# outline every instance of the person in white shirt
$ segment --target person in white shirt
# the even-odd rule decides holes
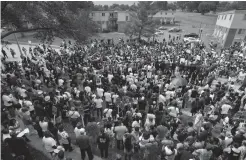
[[[114,77],[113,74],[109,73],[108,76],[108,80],[110,84],[113,77]]]
[[[43,132],[43,133],[47,131],[48,131],[48,123],[45,119],[44,117],[40,117],[39,120],[39,124]]]
[[[78,123],[75,128],[74,131],[76,138],[81,135],[81,132],[85,132],[85,130],[86,129],[82,128],[82,124],[80,123]]]
[[[90,95],[91,93],[91,87],[87,86],[85,88],[86,93]]]
[[[71,152],[73,150],[71,146],[71,140],[68,134],[64,129],[63,125],[60,125],[58,130],[58,134],[61,138],[60,142],[63,146],[65,150],[66,151],[70,151]]]
[[[47,152],[51,154],[52,157],[53,155],[54,150],[57,148],[57,143],[52,137],[50,132],[49,131],[45,131],[47,132],[44,132],[44,136],[42,140],[44,147],[45,148]]]
[[[166,99],[164,95],[160,94],[158,100],[158,102],[164,104],[162,105],[166,104]]]
[[[98,119],[101,115],[101,118],[103,118],[103,114],[102,111],[103,113],[102,109],[103,105],[102,107],[103,103],[102,105],[103,101],[100,97],[96,97],[94,100],[94,101],[96,105],[97,115]]]
[[[227,115],[230,109],[232,109],[232,106],[228,104],[223,104],[221,108],[222,109],[221,114],[223,115]]]
[[[118,97],[120,96],[115,93],[112,94],[113,103],[116,103],[117,99],[118,98],[120,98]]]
[[[111,93],[107,91],[104,93],[105,101],[108,103],[106,104],[111,103],[112,103],[112,100]],[[107,106],[108,106],[108,105],[107,104]]]
[[[133,91],[136,91],[137,89],[137,87],[133,82],[130,87]]]
[[[145,130],[148,131],[150,130],[150,127],[155,125],[155,118],[156,118],[154,114],[147,114],[146,123],[145,121],[144,127],[145,125]]]
[[[71,107],[71,110],[67,112],[67,117],[69,117],[73,127],[75,128],[80,117],[80,115],[78,111],[73,107]]]
[[[13,98],[12,94],[6,93],[7,94],[3,94],[2,99],[5,107],[7,107],[12,106],[13,102]]]
[[[63,79],[59,79],[58,82],[58,86],[62,86],[64,82],[64,80]]]
[[[105,116],[105,118],[109,119],[107,118],[112,117],[112,111],[114,111],[110,108],[105,108],[103,112],[103,113]]]
[[[97,89],[97,94],[101,99],[103,97],[104,89],[103,89],[99,87]]]

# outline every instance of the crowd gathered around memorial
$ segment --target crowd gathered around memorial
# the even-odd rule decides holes
[[[26,160],[34,160],[27,145],[31,141],[31,136],[37,136],[40,140],[36,143],[42,143],[47,154],[55,160],[73,160],[66,154],[74,151],[76,147],[80,149],[81,159],[93,160],[96,150],[103,159],[109,159],[114,156],[114,160],[242,160],[246,160],[246,57],[239,43],[221,50],[201,44],[186,44],[180,38],[175,36],[161,42],[128,41],[120,40],[117,44],[99,40],[93,40],[85,44],[73,44],[69,41],[63,41],[59,49],[54,49],[44,43],[28,49],[22,48],[21,52],[20,61],[9,62],[4,47],[2,51],[3,56],[1,67],[1,110],[2,156],[3,160],[21,159]],[[72,130],[67,130],[67,125],[71,125]],[[16,55],[12,49],[11,53],[13,57]],[[75,137],[70,134],[74,131]]]

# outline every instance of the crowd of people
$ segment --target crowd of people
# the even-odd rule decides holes
[[[161,42],[142,43],[135,41],[121,41],[116,44],[110,44],[103,41],[94,40],[84,46],[63,41],[59,51],[55,50],[44,44],[27,50],[23,47],[20,62],[6,62],[6,56],[2,59],[1,90],[2,106],[1,110],[2,140],[2,158],[8,160],[19,158],[29,160],[33,159],[27,146],[30,140],[29,136],[36,135],[41,139],[45,149],[53,159],[67,160],[72,158],[66,157],[66,152],[73,152],[74,148],[70,132],[66,130],[66,123],[70,123],[74,129],[76,140],[76,145],[80,148],[82,160],[86,160],[86,153],[89,160],[93,160],[93,153],[96,145],[101,157],[107,159],[111,150],[115,150],[119,153],[115,159],[122,160],[140,159],[151,160],[242,160],[246,160],[246,127],[245,123],[246,99],[245,81],[242,77],[246,70],[246,62],[240,46],[235,44],[228,49],[206,52],[206,46],[199,44],[186,44],[179,38],[170,38]],[[222,76],[226,79],[223,83],[217,80]],[[241,83],[241,87],[236,90],[235,83]],[[21,128],[20,122],[24,124],[24,128]],[[2,49],[3,55],[7,53]]]

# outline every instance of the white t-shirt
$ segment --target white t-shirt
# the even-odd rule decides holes
[[[64,81],[65,80],[59,79],[58,81],[58,85],[61,86],[63,85]]]
[[[11,106],[12,104],[12,100],[13,102],[12,96],[8,95],[3,95],[2,98],[3,101],[5,106]]]
[[[88,85],[87,87],[86,85],[85,90],[87,93],[91,93],[91,89]]]
[[[42,122],[40,120],[39,124],[42,129],[43,132],[48,131],[48,122],[44,122],[46,121]]]
[[[99,97],[103,97],[103,95],[104,89],[100,88],[97,88],[97,94]]]
[[[96,108],[102,108],[102,104],[103,100],[101,98],[99,99],[95,99],[94,101],[96,104]]]
[[[83,128],[79,129],[76,127],[75,126],[74,133],[75,131],[75,136],[77,137],[82,134],[81,133],[82,129],[84,131],[86,130]]]
[[[137,86],[135,84],[131,84],[131,86],[130,86],[132,90],[137,90]]]
[[[69,144],[67,137],[68,138],[69,137],[67,132],[65,131],[61,131],[63,132],[58,131],[58,135],[62,136],[61,137],[60,143],[61,142],[63,144]]]
[[[133,121],[132,126],[132,128],[140,127],[140,126],[139,122],[135,121]]]
[[[108,79],[111,84],[111,81],[114,76],[112,74],[108,74]]]
[[[160,94],[159,97],[158,101],[160,102],[158,103],[162,103],[165,104],[166,100],[165,96],[164,96]]]
[[[111,102],[112,101],[111,97],[111,93],[107,92],[104,93],[106,103],[107,102]]]
[[[225,105],[222,105],[222,109],[221,114],[228,114],[228,111],[233,108],[229,105],[227,104],[223,104]]]
[[[114,110],[110,109],[106,108],[107,109],[104,109],[103,113],[106,114],[106,118],[111,117],[112,117],[112,111]]]
[[[125,94],[127,91],[127,86],[124,86],[122,87]]]
[[[53,138],[49,137],[48,138],[44,137],[43,137],[42,141],[43,141],[45,149],[48,151],[46,152],[52,152],[55,150],[51,147],[56,146],[56,142]]]
[[[69,111],[68,113],[68,117],[73,118],[79,118],[80,116],[79,112],[77,111]]]
[[[112,96],[113,102],[116,103],[116,101],[119,96],[120,95],[115,94],[113,95]]]
[[[33,111],[34,109],[34,107],[31,101],[23,101],[24,104],[29,107],[29,111]]]
[[[167,109],[170,111],[169,115],[175,117],[177,117],[178,112],[179,114],[179,109],[175,107],[172,106]]]

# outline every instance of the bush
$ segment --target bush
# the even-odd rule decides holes
[[[101,32],[105,33],[109,33],[111,31],[107,29],[103,29],[103,31]]]

